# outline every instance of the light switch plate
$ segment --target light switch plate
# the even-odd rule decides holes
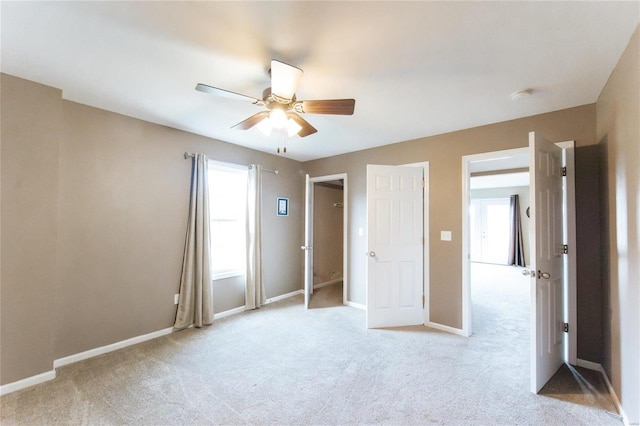
[[[444,241],[450,241],[452,240],[452,236],[451,231],[441,231],[441,240]]]

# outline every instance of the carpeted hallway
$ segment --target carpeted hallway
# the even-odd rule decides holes
[[[518,340],[521,330],[514,326],[501,333],[482,333],[466,338],[419,326],[380,330],[366,330],[364,311],[344,306],[305,310],[300,295],[253,311],[221,319],[209,328],[186,330],[59,369],[56,380],[1,397],[1,425],[88,424],[185,425],[230,424],[274,424],[283,425],[316,424],[436,424],[468,425],[523,424],[622,425],[620,419],[600,407],[572,401],[576,388],[558,386],[543,396],[528,392],[528,364],[521,359],[523,349],[504,345],[503,338]],[[341,295],[336,288],[318,289],[318,297],[325,289]],[[562,382],[572,381],[570,373]]]

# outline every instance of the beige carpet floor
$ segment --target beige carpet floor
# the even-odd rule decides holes
[[[529,338],[518,320],[501,320],[498,308],[491,315],[491,306],[477,305],[478,332],[469,339],[420,326],[378,330],[366,330],[364,311],[344,306],[318,306],[309,310],[304,309],[301,295],[253,311],[225,318],[204,329],[190,329],[61,368],[55,380],[0,397],[0,424],[5,425],[86,424],[175,425],[245,424],[250,425],[358,424],[525,425],[622,425],[621,419],[607,412],[613,405],[603,406],[600,400],[609,401],[594,377],[586,373],[579,385],[574,387],[577,370],[571,369],[539,396],[528,392],[527,347],[516,342]],[[319,301],[323,290],[341,295],[341,289],[327,288],[316,291]],[[491,321],[506,325],[500,332],[491,326]],[[482,309],[490,313],[490,318],[483,318]]]

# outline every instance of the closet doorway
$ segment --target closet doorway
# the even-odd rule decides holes
[[[311,178],[307,177],[305,216],[305,245],[301,247],[305,252],[305,307],[310,308],[322,308],[342,305],[347,303],[348,288],[345,270],[347,264],[346,259],[347,249],[346,245],[347,219],[348,215],[347,204],[347,174],[342,174]]]

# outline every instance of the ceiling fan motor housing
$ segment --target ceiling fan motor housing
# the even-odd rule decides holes
[[[278,96],[272,93],[271,87],[269,87],[263,90],[263,101],[266,107],[270,109],[274,107],[274,104],[287,106],[288,110],[296,100],[295,93],[291,99],[286,99]]]

